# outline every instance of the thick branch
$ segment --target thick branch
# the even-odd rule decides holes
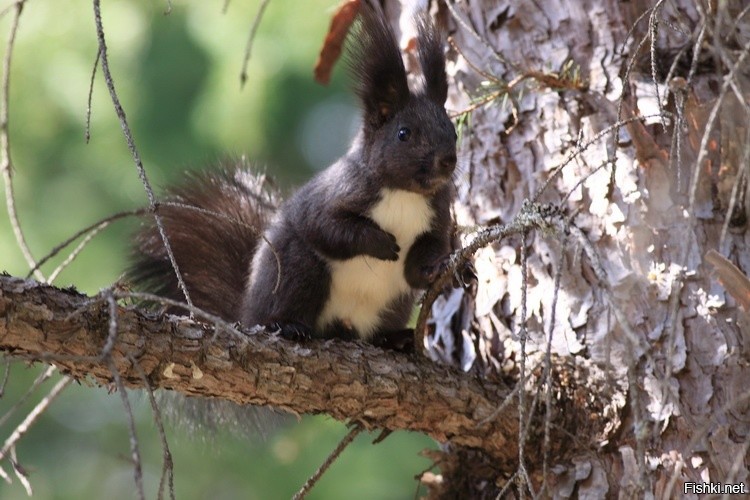
[[[185,394],[223,398],[244,404],[272,405],[297,413],[326,413],[337,419],[361,422],[366,428],[405,429],[426,433],[440,442],[481,449],[505,463],[513,462],[517,454],[518,419],[515,401],[492,415],[512,391],[503,385],[483,380],[417,356],[382,350],[366,344],[334,340],[294,343],[264,333],[240,336],[180,317],[144,313],[135,308],[119,306],[118,311],[118,334],[112,352],[115,364],[127,387],[142,388],[145,382],[132,360],[137,361],[148,376],[153,387],[175,390]],[[107,300],[8,276],[0,276],[0,350],[12,356],[53,363],[77,379],[90,377],[102,384],[111,384],[113,375],[100,354],[107,340],[109,320]],[[569,436],[563,428],[556,428],[554,441],[569,443]],[[586,412],[574,412],[591,420],[590,407]],[[583,427],[580,420],[575,424],[580,432]]]

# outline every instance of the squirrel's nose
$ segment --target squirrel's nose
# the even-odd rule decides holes
[[[440,155],[436,155],[434,161],[434,166],[436,171],[442,174],[450,174],[454,170],[457,160],[455,152],[451,152],[446,154]]]

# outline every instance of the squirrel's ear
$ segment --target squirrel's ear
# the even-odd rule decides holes
[[[418,55],[425,83],[424,92],[431,100],[440,105],[444,105],[447,98],[448,85],[445,67],[445,59],[440,32],[425,13],[417,17],[418,36],[417,34]]]
[[[351,36],[348,57],[349,67],[356,84],[356,89],[364,108],[365,121],[374,127],[378,127],[406,105],[410,95],[403,60],[393,32],[381,15],[369,9],[361,8],[359,17],[359,21]]]

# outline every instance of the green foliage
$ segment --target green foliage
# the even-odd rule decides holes
[[[301,182],[327,161],[309,151],[313,147],[330,160],[343,153],[349,140],[354,108],[340,70],[328,89],[312,82],[312,68],[336,0],[308,0],[303,7],[298,2],[271,2],[255,39],[245,88],[241,90],[239,76],[246,41],[258,3],[230,1],[225,15],[221,11],[223,2],[173,2],[173,11],[165,16],[166,3],[129,0],[102,1],[102,14],[113,76],[147,172],[156,187],[180,177],[185,169],[198,168],[225,155],[246,155],[268,165],[268,171],[286,183]],[[16,202],[22,227],[37,260],[84,226],[116,212],[146,206],[146,198],[117,120],[99,67],[93,87],[90,144],[85,141],[87,95],[97,47],[91,3],[68,0],[28,2],[22,14],[12,70],[10,128]],[[128,431],[119,396],[105,390],[75,385],[68,388],[17,447],[19,461],[29,471],[37,499],[133,498],[135,489],[129,455]],[[340,423],[319,417],[307,418],[261,443],[223,435],[211,441],[168,429],[174,455],[177,497],[182,499],[287,498],[302,485],[347,431]],[[413,476],[430,464],[416,454],[432,442],[421,435],[397,433],[375,447],[366,436],[360,436],[315,488],[309,498],[411,498],[415,490]],[[138,221],[117,222],[97,236],[55,283],[93,293],[117,280],[125,264],[130,236]],[[147,495],[154,498],[161,466],[161,450],[148,403],[144,395],[134,395]],[[27,271],[4,211],[0,221],[0,270],[23,276]],[[0,415],[18,399],[41,369],[14,364],[6,394],[0,399]],[[0,429],[3,440],[39,398],[38,394]],[[17,480],[11,486],[0,481],[0,498],[27,498]],[[4,40],[11,24],[8,14],[0,22]],[[63,255],[44,267],[47,276],[62,259]]]

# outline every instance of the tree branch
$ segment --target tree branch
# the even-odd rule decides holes
[[[515,403],[502,405],[513,389],[433,362],[423,357],[383,350],[364,343],[335,340],[315,340],[297,344],[263,332],[242,336],[185,318],[144,312],[133,307],[117,306],[117,336],[109,356],[126,387],[143,389],[145,372],[152,387],[174,390],[189,395],[223,398],[242,404],[271,405],[296,413],[325,413],[337,419],[360,422],[365,428],[402,429],[422,432],[443,443],[481,450],[505,463],[517,459],[518,413]],[[114,377],[102,352],[107,341],[110,318],[106,296],[87,297],[71,289],[61,289],[31,281],[0,274],[0,351],[15,357],[52,363],[76,379],[92,378],[101,385],[114,384]],[[564,443],[568,452],[577,446],[569,440],[574,431],[581,444],[589,445],[591,436],[601,436],[605,425],[613,425],[594,410],[612,396],[605,391],[584,398],[576,391],[595,388],[591,372],[577,367],[564,377],[564,387],[557,387],[557,425],[552,430],[552,442]],[[533,422],[527,447],[542,436],[541,420]]]

